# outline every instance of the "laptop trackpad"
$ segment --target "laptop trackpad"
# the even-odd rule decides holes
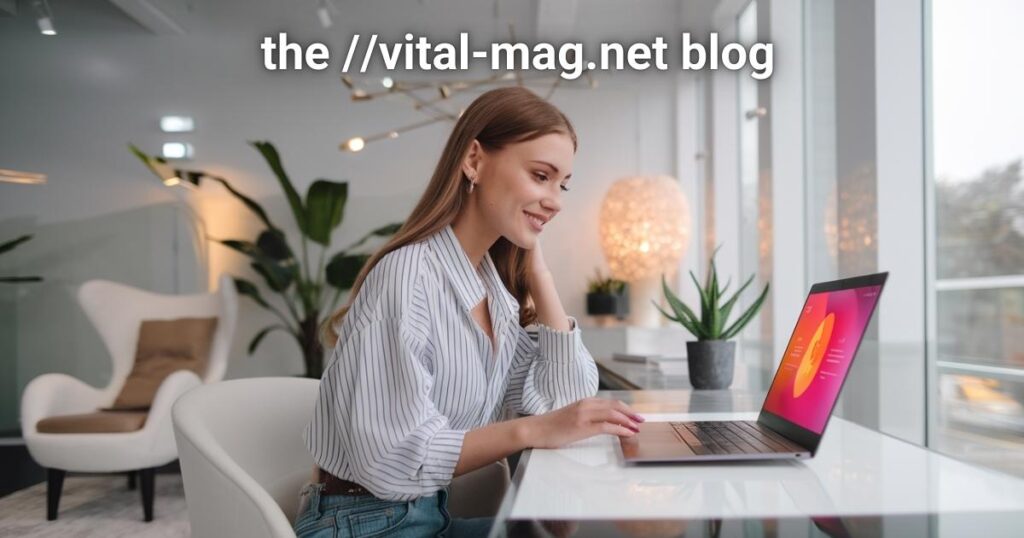
[[[629,438],[620,438],[623,455],[626,460],[641,459],[657,459],[667,457],[675,457],[696,455],[678,436],[678,435],[668,422],[648,422],[640,424],[640,432]]]

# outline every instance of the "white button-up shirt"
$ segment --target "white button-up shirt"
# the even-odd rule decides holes
[[[387,253],[371,271],[339,328],[340,337],[322,377],[316,409],[303,437],[317,465],[338,477],[358,483],[379,498],[404,501],[430,494],[451,482],[466,431],[500,420],[506,407],[523,414],[542,414],[595,394],[599,383],[596,365],[583,344],[574,319],[569,332],[560,332],[540,324],[536,341],[519,324],[519,304],[502,283],[489,253],[475,269],[450,226],[426,240]],[[487,296],[495,346],[471,315],[471,310]]]

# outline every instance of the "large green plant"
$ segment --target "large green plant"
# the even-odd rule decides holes
[[[28,241],[32,238],[32,235],[24,235],[14,239],[0,244],[0,254],[7,252],[12,250],[21,244]],[[42,280],[42,278],[38,276],[0,276],[0,283],[38,282]]]
[[[278,152],[271,143],[263,141],[249,142],[262,156],[279,182],[301,235],[300,255],[296,255],[283,231],[271,221],[264,209],[251,198],[244,195],[223,178],[200,171],[172,168],[165,159],[146,154],[133,145],[129,148],[145,165],[165,183],[186,182],[197,186],[201,180],[211,180],[221,184],[260,220],[264,227],[254,240],[234,239],[212,239],[247,256],[251,267],[262,279],[267,288],[281,297],[284,310],[265,299],[256,283],[243,278],[233,278],[238,291],[275,315],[279,321],[260,330],[250,341],[248,352],[252,354],[268,334],[274,331],[284,331],[292,335],[302,351],[307,377],[320,378],[323,368],[323,351],[319,337],[319,329],[324,320],[335,308],[342,293],[351,289],[357,275],[371,255],[361,248],[372,236],[384,237],[394,234],[402,223],[388,224],[372,231],[353,244],[327,258],[332,232],[342,224],[348,195],[348,183],[318,179],[311,184],[304,199],[299,195],[285,171]],[[320,249],[315,265],[310,263],[311,243]]]
[[[705,285],[701,285],[692,270],[689,274],[699,293],[701,301],[699,317],[672,292],[664,276],[662,277],[663,292],[674,315],[668,313],[655,303],[655,307],[667,318],[680,324],[700,341],[709,340],[728,340],[740,332],[753,318],[761,307],[769,291],[768,282],[758,297],[733,323],[728,324],[728,319],[737,301],[742,293],[753,281],[754,275],[750,276],[746,281],[729,299],[722,303],[729,286],[728,282],[721,288],[714,260],[717,248],[710,259]]]

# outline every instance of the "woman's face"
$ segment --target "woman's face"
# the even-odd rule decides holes
[[[467,161],[469,174],[477,179],[474,195],[483,221],[489,228],[521,248],[532,249],[536,244],[538,236],[561,209],[561,197],[568,184],[575,154],[571,137],[560,133],[552,133],[531,140],[509,145],[499,151],[484,152],[475,141]]]

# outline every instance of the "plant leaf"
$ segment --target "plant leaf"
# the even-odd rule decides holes
[[[287,290],[294,281],[291,272],[284,268],[276,264],[262,263],[255,261],[250,264],[254,271],[262,277],[269,288],[276,292],[281,293]]]
[[[255,335],[248,347],[248,354],[251,356],[267,334],[275,330],[283,330],[290,333],[289,329],[283,325],[279,324],[275,324],[264,328]]]
[[[305,211],[298,193],[290,180],[284,170],[278,153],[276,149],[270,142],[264,141],[251,141],[250,143],[263,157],[271,169],[278,180],[285,195],[300,230],[307,235]]]
[[[349,254],[342,252],[332,257],[326,267],[326,280],[332,286],[342,291],[351,289],[359,272],[369,259],[371,255],[365,254]]]
[[[249,297],[266,309],[271,309],[270,305],[264,300],[255,284],[245,279],[235,277],[233,279],[238,293]]]
[[[671,290],[664,275],[662,275],[662,279],[663,293],[667,301],[681,323],[698,339],[706,339],[707,335],[705,328],[690,308],[685,305]],[[684,323],[684,320],[690,324]]]
[[[334,182],[322,179],[318,179],[308,188],[305,206],[306,224],[306,234],[313,241],[323,246],[329,246],[331,233],[342,222],[348,194],[348,184],[344,182]]]
[[[765,299],[769,291],[770,283],[768,283],[760,295],[750,307],[723,333],[723,339],[730,339],[741,331],[757,313]]]
[[[284,233],[278,229],[269,229],[262,232],[255,243],[259,251],[264,255],[274,260],[282,261],[295,258],[293,252],[288,244]]]
[[[746,281],[721,308],[721,316],[719,322],[718,331],[721,332],[724,325],[727,321],[733,307],[742,293],[754,280],[754,275],[751,275]]]
[[[708,310],[709,316],[706,323],[709,339],[720,339],[721,333],[715,328],[721,326],[720,313],[718,306],[720,293],[717,269],[712,258],[709,271],[710,284],[707,291],[709,307]]]
[[[39,282],[43,280],[42,277],[34,276],[23,276],[19,277],[17,276],[15,277],[0,277],[0,283],[9,283],[32,282]]]
[[[698,318],[701,325],[707,327],[707,323],[710,318],[708,299],[706,292],[699,283],[694,273],[691,270],[689,273],[692,281],[696,287],[701,299],[701,317]]]
[[[654,306],[663,316],[671,321],[679,323],[684,323],[681,319],[666,312],[662,309],[660,305],[658,305],[656,301],[652,300],[651,302]]]
[[[269,287],[275,291],[281,291],[288,288],[294,279],[294,265],[285,265],[267,255],[254,243],[242,240],[218,240],[222,244],[248,256],[253,260],[253,267],[267,282]]]
[[[0,245],[0,253],[3,253],[12,250],[21,244],[31,239],[34,236],[31,234],[27,234],[6,242]]]
[[[134,145],[129,143],[129,148],[132,153],[162,182],[167,179],[173,177],[180,176],[180,172],[172,168],[165,159],[154,156],[150,156]]]
[[[252,199],[235,189],[226,179],[215,176],[205,175],[202,177],[218,182],[231,194],[240,201],[251,211],[270,229],[278,229],[270,220],[262,206]]]
[[[659,312],[667,318],[673,321],[680,323],[685,329],[696,337],[700,339],[699,333],[700,333],[699,329],[695,325],[692,320],[674,317],[665,312],[654,300],[652,303]]]

